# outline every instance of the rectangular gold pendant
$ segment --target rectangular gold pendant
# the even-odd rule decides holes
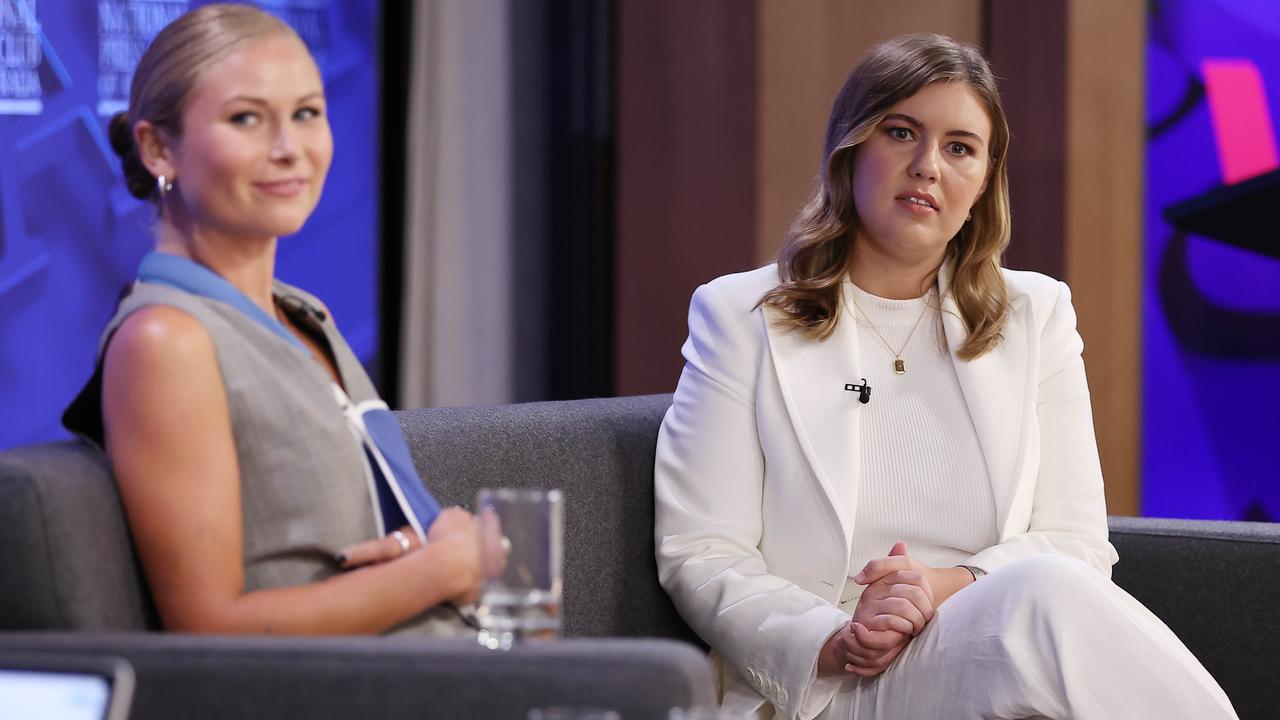
[[[905,362],[901,359],[896,359],[893,365],[895,374],[901,375],[905,374]]]

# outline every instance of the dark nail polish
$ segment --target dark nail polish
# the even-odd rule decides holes
[[[334,557],[335,561],[340,565],[345,565],[349,559],[346,553],[338,552]]]

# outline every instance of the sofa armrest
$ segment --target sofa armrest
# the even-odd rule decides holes
[[[405,637],[242,637],[144,633],[0,633],[0,654],[111,655],[129,660],[137,677],[132,718],[240,718],[246,720],[381,718],[486,718],[524,720],[529,708],[555,706],[611,708],[626,718],[666,718],[669,708],[715,704],[710,663],[701,651],[686,643],[653,639],[584,639],[528,643],[507,652],[489,651],[472,642]]]
[[[1227,692],[1241,718],[1273,717],[1274,708],[1274,682],[1280,671],[1274,648],[1280,645],[1280,617],[1274,608],[1280,595],[1280,524],[1264,523],[1110,517],[1111,540],[1121,556],[1113,571],[1114,581],[1154,612],[1177,634]]]

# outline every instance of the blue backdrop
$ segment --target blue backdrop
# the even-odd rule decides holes
[[[1144,392],[1143,513],[1154,516],[1280,520],[1280,265],[1280,235],[1272,212],[1280,205],[1280,187],[1274,161],[1275,133],[1271,115],[1280,105],[1280,5],[1270,0],[1154,0],[1150,5],[1147,63],[1147,115],[1148,121],[1144,314]]]
[[[206,2],[163,0],[0,0],[0,441],[0,448],[65,436],[59,422],[61,411],[90,374],[98,335],[151,242],[152,211],[127,193],[104,130],[111,114],[125,107],[132,68],[155,33],[175,16]],[[286,19],[311,47],[325,80],[336,151],[324,196],[306,227],[297,236],[281,241],[277,272],[281,279],[314,292],[326,301],[358,356],[368,365],[377,351],[379,339],[377,304],[378,232],[378,6],[375,0],[273,0],[256,3]]]

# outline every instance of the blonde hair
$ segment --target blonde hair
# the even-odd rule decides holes
[[[155,178],[142,163],[132,132],[137,121],[146,120],[172,139],[182,136],[182,117],[186,102],[202,71],[231,52],[239,44],[261,36],[280,33],[297,37],[296,33],[282,20],[255,7],[237,4],[220,3],[203,6],[183,14],[160,31],[142,56],[132,78],[128,111],[115,114],[109,123],[109,137],[113,150],[121,157],[126,184],[131,194],[140,199],[157,202],[159,197]]]
[[[949,243],[944,262],[952,264],[950,291],[969,335],[957,353],[963,360],[977,357],[998,345],[1008,308],[1008,297],[999,261],[1008,244],[1011,226],[1006,170],[1009,129],[990,67],[976,48],[936,33],[903,36],[872,48],[852,72],[835,100],[827,129],[824,156],[817,188],[790,228],[777,258],[781,283],[762,297],[759,303],[779,310],[782,323],[822,341],[831,335],[839,319],[841,285],[851,267],[850,245],[859,221],[853,199],[853,164],[859,145],[868,140],[892,107],[935,82],[965,82],[984,103],[992,121],[988,187],[972,210],[972,218]]]

